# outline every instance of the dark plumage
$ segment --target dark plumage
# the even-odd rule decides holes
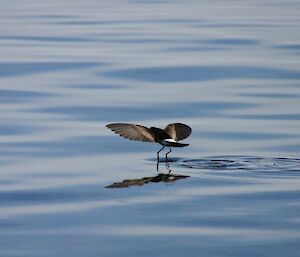
[[[140,125],[123,123],[112,123],[105,126],[121,136],[130,140],[133,140],[147,142],[156,142],[164,146],[157,152],[157,157],[159,162],[159,152],[164,149],[165,146],[168,146],[170,150],[166,155],[166,159],[167,161],[167,156],[171,151],[171,147],[183,147],[189,145],[177,142],[186,138],[191,134],[192,130],[189,126],[182,123],[172,123],[168,125],[163,129],[152,127],[148,128],[144,126]]]

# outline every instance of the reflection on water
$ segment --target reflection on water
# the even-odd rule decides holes
[[[299,176],[300,174],[292,172],[300,172],[300,159],[284,158],[265,158],[259,157],[237,156],[222,156],[218,157],[195,159],[168,158],[168,161],[164,160],[157,161],[157,170],[159,173],[155,176],[149,177],[145,177],[138,179],[126,179],[121,182],[115,182],[105,188],[127,188],[133,186],[141,186],[149,183],[168,182],[174,182],[177,180],[190,177],[191,176],[174,174],[171,169],[170,164],[174,165],[176,167],[182,167],[192,169],[208,170],[221,171],[219,172],[230,171],[240,171],[255,173],[261,176],[265,174],[269,175],[278,173],[282,176]],[[165,169],[167,173],[161,172],[160,163],[165,163]]]
[[[299,154],[300,150],[299,63],[299,4],[295,1],[250,1],[161,1],[73,1],[71,5],[66,0],[46,2],[13,0],[1,5],[0,12],[0,217],[0,256],[10,257],[25,256],[70,256],[74,257],[91,256],[193,256],[222,257],[249,256],[298,257],[300,241],[300,197]],[[183,122],[191,125],[194,134],[188,139],[189,147],[172,151],[172,159],[167,163],[160,161],[157,174],[155,153],[159,150],[157,145],[122,140],[110,134],[104,126],[112,122],[124,122],[158,126],[174,122]],[[131,187],[118,190],[106,189],[106,185]]]
[[[157,175],[152,177],[146,177],[138,179],[128,179],[124,180],[121,182],[115,182],[112,184],[108,186],[105,187],[108,188],[125,188],[133,186],[141,186],[150,183],[166,182],[165,183],[175,182],[176,180],[188,178],[190,176],[185,175],[171,174],[165,174],[161,173]]]

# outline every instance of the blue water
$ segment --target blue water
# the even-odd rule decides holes
[[[80,257],[117,256],[140,257],[191,256],[220,257],[253,256],[300,257],[300,64],[299,3],[295,1],[175,1],[95,1],[11,1],[1,3],[0,18],[0,257],[31,256]],[[184,122],[193,128],[192,136],[185,140],[191,146],[172,150],[170,163],[159,163],[159,172],[187,176],[180,179],[166,182],[154,180],[142,183],[146,178],[157,178],[156,155],[159,145],[128,141],[117,136],[104,127],[110,122],[127,122],[162,127],[172,122]],[[133,184],[129,187],[106,188],[116,182]]]

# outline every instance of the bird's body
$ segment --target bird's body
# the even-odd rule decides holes
[[[168,125],[163,129],[152,127],[148,128],[144,126],[140,125],[133,124],[119,123],[112,123],[105,126],[121,136],[130,140],[134,140],[148,142],[155,142],[160,144],[164,147],[157,152],[157,158],[159,162],[159,152],[164,149],[165,146],[168,146],[170,150],[166,155],[166,161],[167,159],[167,155],[172,151],[170,147],[184,147],[190,145],[177,142],[186,138],[191,134],[192,130],[189,126],[181,123],[172,123]]]

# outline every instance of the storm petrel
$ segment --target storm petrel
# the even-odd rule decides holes
[[[163,129],[152,127],[148,128],[144,126],[140,125],[133,124],[119,123],[113,123],[105,126],[121,136],[130,140],[133,140],[147,142],[158,143],[162,145],[162,147],[157,153],[157,160],[159,163],[159,154],[165,147],[165,146],[169,147],[169,151],[166,154],[166,160],[167,162],[168,154],[172,151],[171,147],[184,147],[190,144],[179,143],[178,141],[182,140],[190,136],[192,129],[187,125],[180,123],[172,123],[168,125]]]

